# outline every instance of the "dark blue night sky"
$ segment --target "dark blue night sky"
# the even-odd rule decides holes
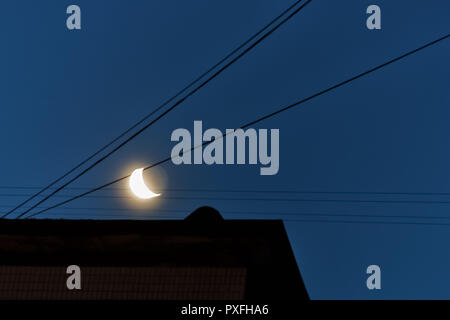
[[[255,128],[280,128],[280,170],[276,176],[259,176],[259,165],[175,165],[170,162],[145,172],[145,177],[154,189],[163,193],[160,198],[140,203],[129,195],[126,182],[43,214],[40,218],[141,219],[180,219],[201,205],[215,206],[227,219],[283,219],[309,294],[313,299],[450,298],[450,135],[449,54],[450,44],[448,40],[296,108],[260,123]],[[291,4],[292,0],[262,1],[144,1],[84,0],[62,1],[8,0],[0,4],[0,189],[0,212],[6,211],[71,168],[159,105],[241,43]],[[424,1],[353,0],[349,1],[313,0],[311,4],[242,59],[155,125],[43,206],[56,203],[87,188],[95,187],[169,156],[174,143],[170,141],[171,132],[179,127],[193,130],[193,120],[202,120],[205,128],[234,128],[447,34],[450,29],[449,19],[450,3],[444,0]],[[80,5],[82,12],[82,31],[69,31],[66,27],[66,7],[71,4]],[[369,291],[366,287],[366,267],[372,264],[380,265],[382,272],[382,290]],[[380,5],[382,14],[382,30],[369,31],[366,27],[366,8],[372,4]]]

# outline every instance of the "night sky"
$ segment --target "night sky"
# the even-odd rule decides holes
[[[260,176],[259,165],[175,165],[170,162],[145,172],[145,177],[152,189],[163,192],[162,197],[148,201],[139,201],[132,197],[125,182],[43,214],[38,218],[95,219],[181,219],[199,206],[212,205],[227,219],[283,219],[307,289],[312,299],[450,298],[450,254],[450,157],[449,138],[450,96],[448,88],[450,43],[449,39],[379,71],[259,124],[253,128],[280,128],[280,170],[276,176]],[[0,200],[1,212],[7,211],[87,157],[155,108],[241,43],[291,4],[292,0],[262,1],[258,0],[132,1],[95,0],[52,1],[8,0],[0,5]],[[59,202],[88,188],[99,186],[169,156],[174,143],[170,141],[171,132],[179,127],[193,131],[193,120],[202,120],[204,128],[235,128],[447,34],[450,29],[448,1],[314,0],[307,7],[243,58],[164,118],[42,207]],[[66,27],[66,7],[71,4],[80,5],[82,12],[82,31],[69,31]],[[366,267],[372,264],[380,265],[382,274],[382,290],[369,291],[366,286]],[[366,9],[371,3],[381,6],[382,29],[371,31],[366,28]]]

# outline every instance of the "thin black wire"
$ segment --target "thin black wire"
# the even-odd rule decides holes
[[[176,219],[181,219],[185,217],[186,210],[170,209],[160,209],[150,212],[135,211],[130,213],[129,209],[110,208],[98,207],[63,207],[59,210],[85,210],[93,212],[61,213],[56,214],[56,216],[78,216],[88,215],[91,217],[111,217],[133,219],[138,218],[146,220],[150,220],[153,218],[163,218],[171,220]],[[281,219],[284,221],[294,221],[292,222],[305,221],[302,219],[283,218],[282,216],[324,217],[369,218],[396,219],[420,219],[425,220],[429,219],[436,220],[446,220],[450,219],[450,216],[438,216],[406,215],[384,215],[362,214],[316,213],[307,213],[303,212],[299,213],[295,212],[274,212],[234,211],[222,211],[222,214],[227,215],[259,215],[257,216],[266,215],[273,216],[269,219]],[[415,224],[438,225],[448,225],[445,223],[430,223],[416,222],[400,223],[394,222],[375,221],[375,223],[390,224]],[[309,219],[307,222],[333,222],[333,220],[318,221]],[[184,215],[170,216],[166,213],[184,213]],[[113,214],[109,213],[105,214],[104,212],[127,212],[128,214],[119,213]],[[339,221],[339,223],[355,223],[355,221]]]
[[[450,223],[442,222],[428,222],[388,221],[373,220],[369,221],[365,220],[337,220],[327,219],[323,220],[313,219],[305,219],[285,218],[278,216],[267,219],[266,217],[264,220],[281,220],[285,222],[320,223],[329,223],[352,224],[370,224],[374,225],[378,224],[389,225],[407,225],[450,226]],[[180,216],[154,215],[150,217],[148,216],[133,216],[131,217],[127,215],[99,214],[100,217],[106,217],[115,218],[118,220],[158,220],[180,220],[186,217],[186,215]],[[347,217],[351,215],[328,214],[330,215],[308,214],[299,213],[298,216],[311,216],[334,217]],[[76,214],[64,214],[60,213],[59,216],[76,216]],[[387,216],[378,216],[381,218],[394,218]],[[366,218],[378,217],[376,216],[363,216]],[[241,218],[235,220],[248,220],[248,218]],[[237,213],[227,213],[227,215],[233,215]],[[266,213],[254,213],[260,215]],[[449,218],[440,218],[444,220]],[[425,219],[424,217],[419,219]],[[254,220],[253,218],[249,220]]]
[[[299,101],[289,105],[246,124],[240,128],[243,129],[250,126],[281,113],[315,98],[331,91],[347,84],[369,74],[387,66],[422,50],[440,42],[448,38],[449,34],[446,35],[415,49],[368,70],[341,82],[328,88]],[[51,206],[36,213],[30,215],[26,218],[31,218],[49,210],[50,210],[94,192],[107,187],[131,177],[128,174],[127,176],[120,178],[98,187],[78,195],[72,198]],[[170,157],[144,168],[144,171],[154,167],[169,161],[172,158]],[[189,152],[195,149],[211,143],[216,140],[208,141],[190,149]],[[224,134],[221,138],[225,137],[228,134]]]
[[[167,196],[162,196],[161,199],[178,200],[202,200],[225,201],[255,201],[262,202],[266,201],[275,202],[324,202],[347,203],[378,203],[401,204],[450,204],[450,201],[438,200],[384,200],[350,199],[315,199],[293,198],[280,198],[276,197],[268,198],[267,197],[261,198],[237,197],[199,197]],[[101,195],[97,196],[87,196],[84,198],[101,199],[131,199],[135,198],[131,196],[109,195]],[[23,194],[0,194],[0,197],[4,196],[9,197],[14,197],[27,196]],[[68,198],[74,197],[74,195],[54,195],[58,198]]]
[[[239,46],[233,50],[213,66],[203,73],[181,90],[139,121],[94,153],[67,172],[33,195],[3,215],[1,218],[5,218],[27,203],[41,194],[66,177],[89,161],[108,148],[112,145],[148,119],[154,114],[170,103],[199,81],[233,55],[240,50],[257,37],[269,27],[283,16],[303,0],[298,0],[292,5],[271,21],[260,30]]]
[[[221,211],[222,214],[227,215],[251,215],[290,216],[305,216],[328,217],[347,217],[370,218],[408,219],[419,219],[446,220],[450,219],[450,216],[433,216],[411,215],[387,215],[359,214],[321,213],[307,213],[303,212],[299,213],[295,212],[277,212],[231,211]],[[105,212],[126,212],[127,214],[122,213],[108,214],[110,216],[115,216],[126,217],[132,215],[142,215],[148,217],[168,217],[167,213],[175,212],[176,213],[186,213],[186,210],[166,209],[159,209],[150,212],[132,211],[128,209],[110,208],[92,208],[86,207],[76,208],[64,207],[59,209],[72,210],[81,210],[90,211],[92,212],[62,213],[56,214],[57,216],[61,215],[78,216],[88,215],[93,216],[103,216]],[[155,214],[160,212],[165,212],[165,214]],[[186,215],[181,215],[177,218],[182,218]]]
[[[316,213],[309,213],[301,212],[303,213],[289,212],[268,212],[240,211],[222,211],[223,214],[240,215],[258,215],[289,216],[306,216],[329,217],[348,217],[371,218],[408,219],[427,219],[448,220],[450,217],[448,216],[399,215],[384,215],[362,214],[346,214]],[[93,212],[61,213],[56,214],[56,216],[78,216],[89,215],[93,217],[98,216],[105,216],[105,214],[100,212],[126,212],[129,214],[109,214],[106,216],[130,217],[130,212],[134,215],[143,215],[143,218],[160,217],[167,217],[167,213],[177,212],[178,213],[186,213],[186,210],[172,209],[158,209],[151,212],[147,211],[142,213],[143,208],[137,211],[130,211],[130,209],[125,209],[102,207],[61,207],[60,210],[92,211]],[[155,212],[167,212],[163,215],[155,214]],[[176,218],[182,218],[185,216],[180,216]]]
[[[272,28],[244,50],[224,66],[214,73],[194,89],[180,99],[173,105],[149,123],[125,140],[112,150],[85,169],[80,173],[34,205],[36,207],[44,202],[52,196],[82,176],[96,166],[136,137],[143,132],[178,106],[198,91],[232,65],[246,54],[249,52],[265,39],[293,17],[313,0],[307,0],[306,2],[296,9]],[[25,215],[33,209],[33,207],[16,216],[16,219],[20,218]]]
[[[398,222],[376,221],[368,221],[338,220],[322,220],[302,219],[283,219],[283,221],[294,222],[318,223],[332,223],[355,224],[372,224],[395,225],[417,225],[440,226],[449,226],[450,224],[450,223],[437,223],[415,222]]]
[[[382,192],[372,191],[322,191],[300,190],[270,190],[230,189],[216,189],[212,188],[208,189],[199,189],[177,188],[165,188],[156,190],[159,192],[190,192],[227,193],[267,193],[272,194],[276,193],[287,194],[337,194],[360,195],[404,195],[445,196],[449,196],[450,192],[392,192],[386,191]],[[15,189],[19,190],[42,189],[39,187],[9,186],[0,186],[0,189]],[[90,187],[67,187],[66,190],[88,190],[93,189]],[[108,188],[103,191],[119,191],[130,190],[126,188]],[[29,194],[23,194],[24,197]],[[6,194],[0,194],[1,196]]]

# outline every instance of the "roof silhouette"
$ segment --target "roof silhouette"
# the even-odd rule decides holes
[[[194,291],[199,299],[309,299],[306,291],[282,221],[278,220],[225,220],[216,209],[203,207],[196,210],[184,220],[153,220],[149,221],[123,220],[0,220],[0,299],[22,299],[21,293],[31,294],[26,281],[32,274],[59,274],[65,282],[65,268],[70,265],[79,265],[90,281],[81,292],[67,293],[64,286],[57,287],[63,291],[52,294],[44,291],[45,296],[64,299],[73,297],[81,299],[94,297],[104,299],[108,297],[142,299],[195,299]],[[111,287],[108,294],[97,288],[104,288],[106,279],[115,279],[116,287]],[[140,280],[132,288],[127,276]],[[57,281],[48,275],[47,282]],[[162,282],[154,286],[155,278]],[[18,287],[15,291],[11,289],[16,283]],[[35,282],[44,280],[36,277]],[[13,278],[15,283],[7,282]],[[15,292],[18,296],[10,296]]]

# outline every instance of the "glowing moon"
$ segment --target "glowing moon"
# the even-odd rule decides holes
[[[159,196],[161,195],[153,192],[147,187],[143,178],[143,168],[141,168],[139,169],[134,170],[130,177],[129,181],[129,185],[131,190],[134,194],[137,197],[141,199],[148,199]]]

